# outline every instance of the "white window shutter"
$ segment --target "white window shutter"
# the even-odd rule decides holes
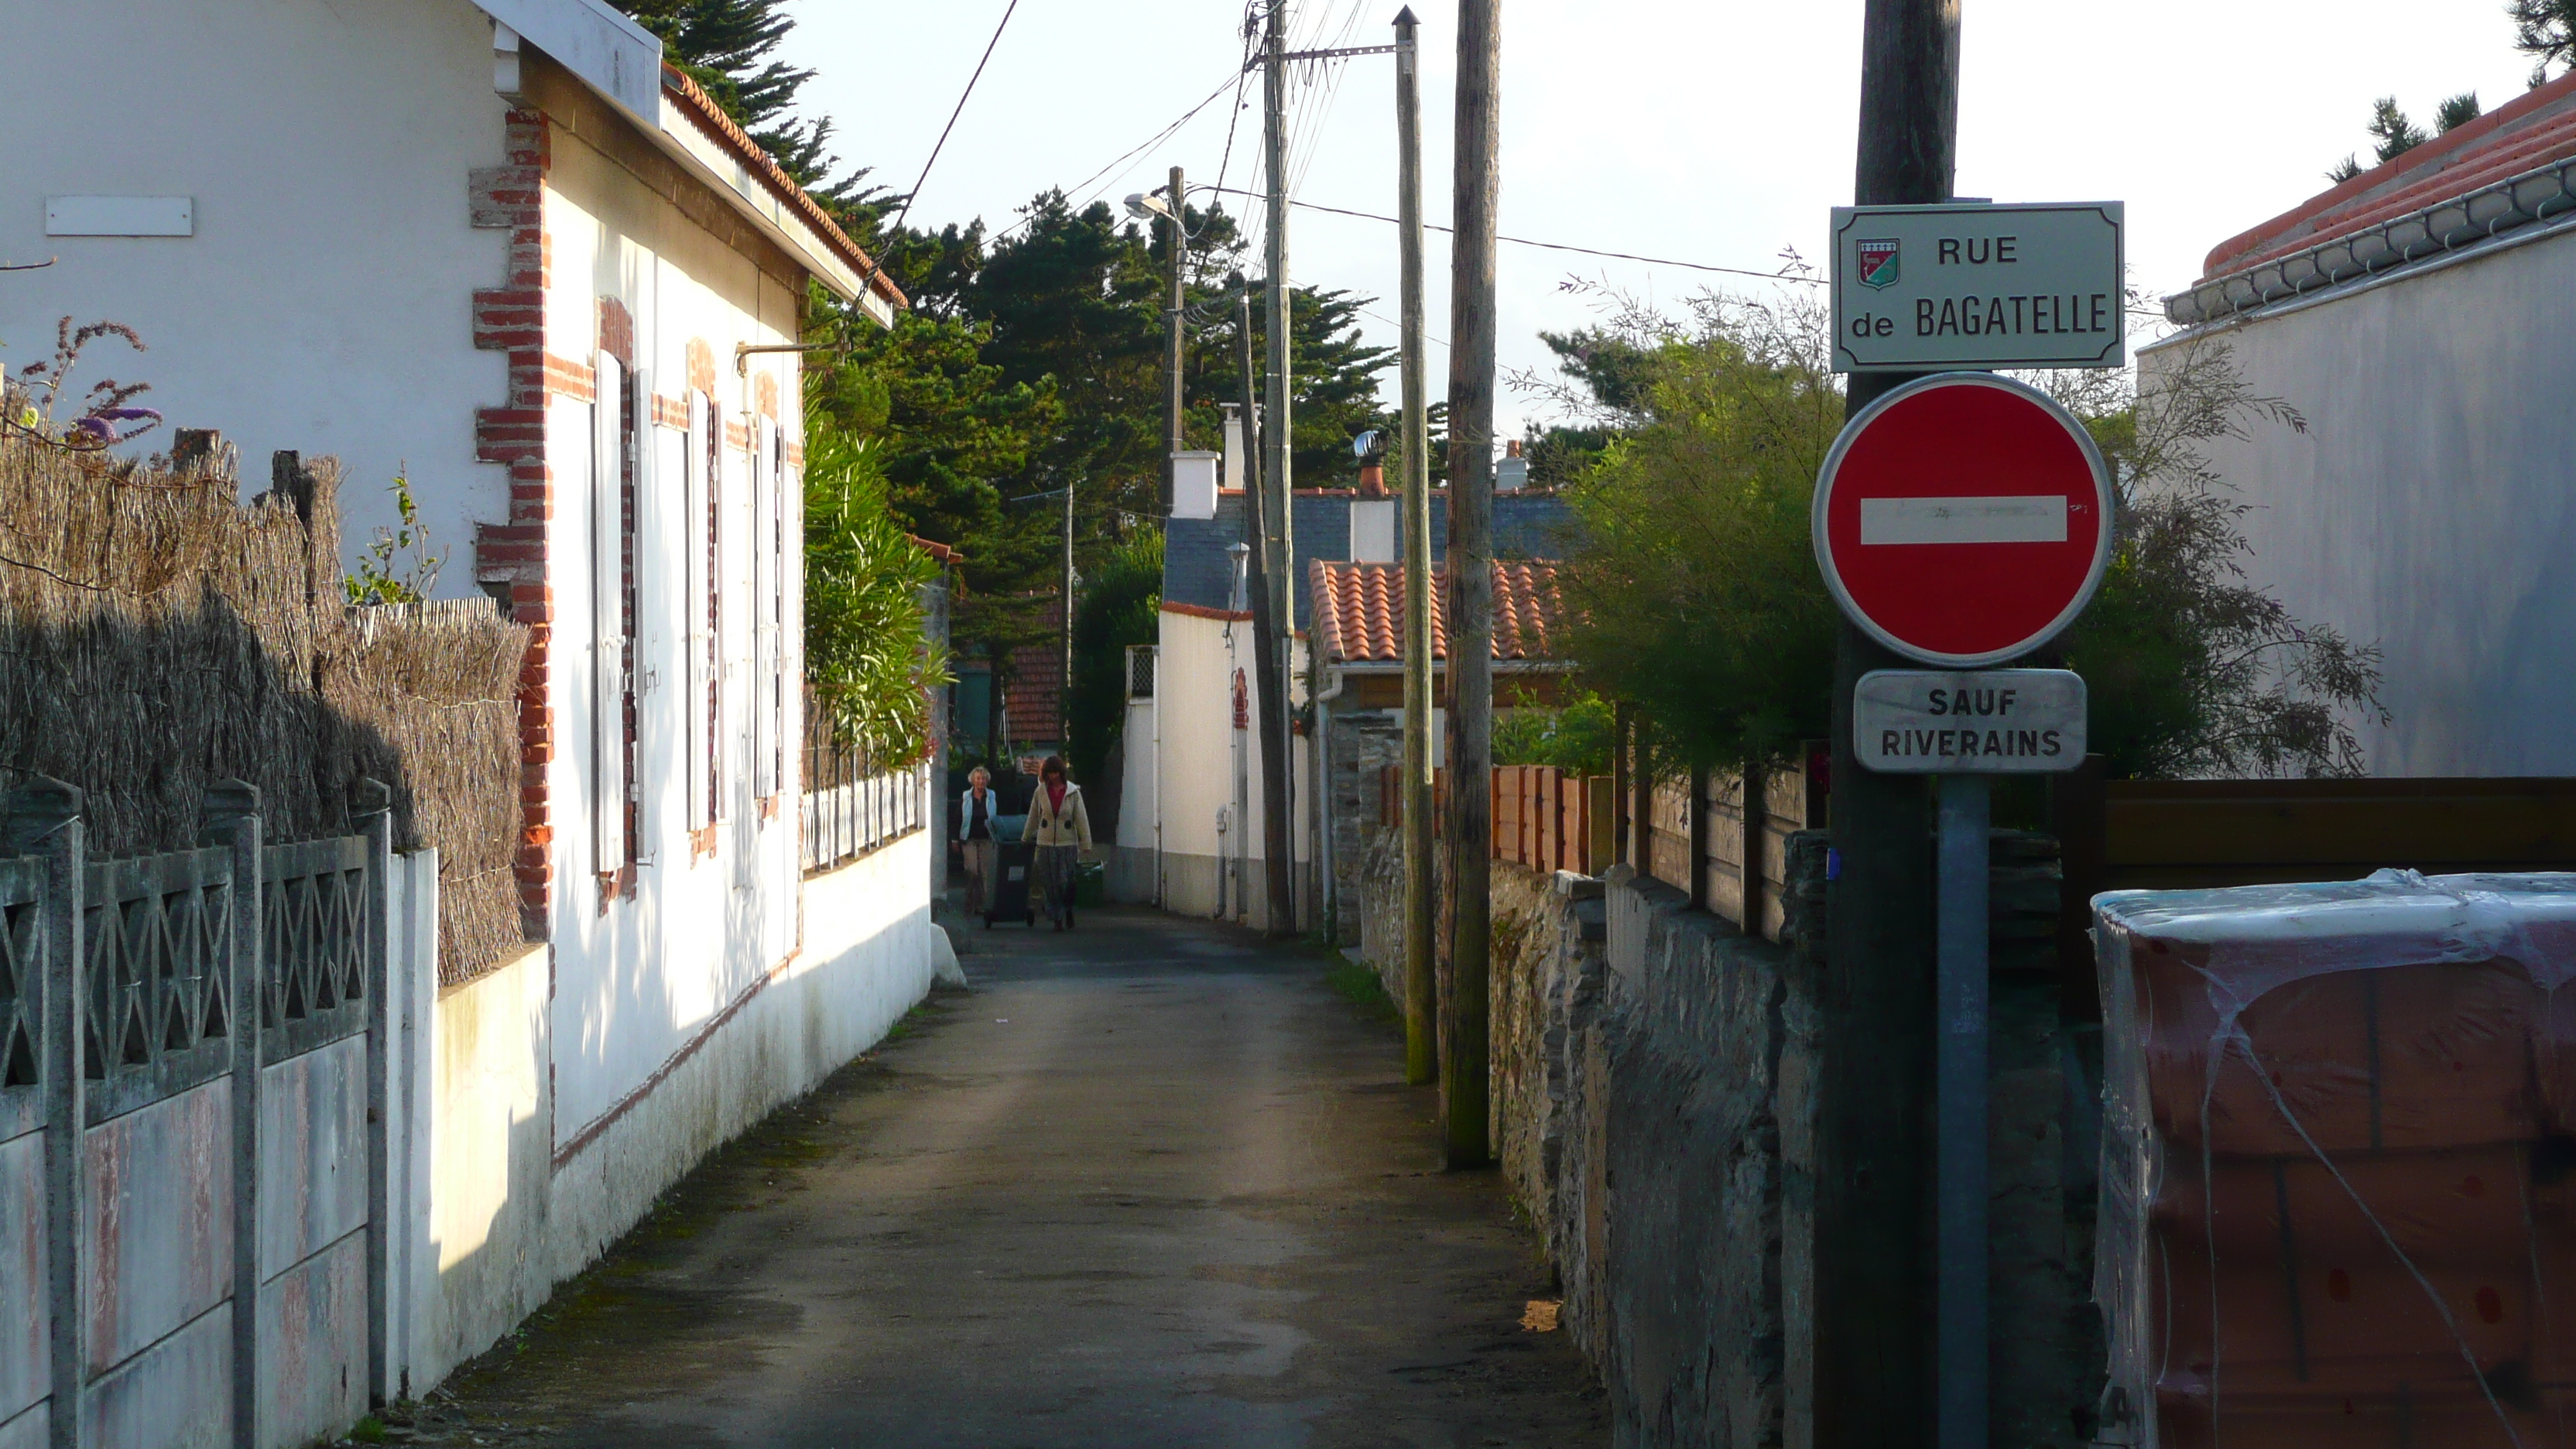
[[[709,694],[709,525],[712,488],[707,469],[713,453],[707,442],[712,412],[705,394],[692,390],[688,396],[688,426],[684,460],[686,484],[684,502],[685,526],[680,532],[684,548],[683,572],[688,584],[683,594],[684,626],[680,636],[686,640],[687,692],[680,711],[685,721],[687,796],[687,827],[694,831],[710,819],[710,771],[704,765],[712,746],[706,704]]]
[[[704,824],[712,825],[729,818],[729,763],[723,746],[729,724],[725,686],[726,665],[727,587],[725,518],[728,505],[728,457],[721,411],[711,398],[707,405],[708,462],[707,473],[709,492],[706,513],[708,583],[701,628],[705,630],[704,666],[707,688],[698,706],[707,720],[705,757],[702,768],[708,793]]]
[[[636,412],[632,441],[633,575],[631,594],[635,632],[629,641],[628,689],[634,712],[628,791],[637,825],[635,864],[653,864],[667,759],[657,770],[656,751],[662,748],[655,707],[667,699],[662,672],[669,667],[678,583],[670,573],[676,550],[670,539],[671,501],[658,494],[662,483],[680,484],[664,470],[666,439],[657,418],[653,379],[648,369],[636,368],[629,376]]]
[[[594,637],[593,774],[592,819],[595,869],[605,874],[625,865],[627,770],[626,744],[627,646],[625,627],[624,475],[627,432],[624,419],[624,377],[619,359],[602,351],[594,363],[591,516],[592,609]]]
[[[804,780],[805,698],[802,658],[803,524],[802,468],[787,459],[792,440],[784,424],[780,443],[783,521],[780,579],[781,611],[779,637],[779,667],[783,680],[781,723],[783,787],[800,793],[809,786]]]
[[[763,416],[756,421],[753,479],[753,579],[752,604],[754,611],[753,756],[756,797],[766,799],[779,793],[779,613],[781,512],[779,501],[781,467],[779,431],[774,421]]]

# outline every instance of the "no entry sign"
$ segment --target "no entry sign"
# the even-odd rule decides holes
[[[1813,498],[1813,543],[1826,583],[1849,618],[1887,647],[1923,663],[1969,669],[2012,659],[2046,643],[2077,616],[2099,586],[2112,538],[2113,491],[2107,468],[2081,422],[2043,394],[2017,382],[1981,373],[1944,373],[1906,384],[1877,400],[1847,424],[1825,461]]]

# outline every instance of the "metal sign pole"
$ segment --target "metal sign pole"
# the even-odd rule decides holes
[[[1948,773],[1938,776],[1936,1175],[1938,1442],[1941,1449],[1985,1449],[1988,1444],[1988,1124],[1989,780],[1982,774]]]

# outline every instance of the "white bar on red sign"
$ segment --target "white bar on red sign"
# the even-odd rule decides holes
[[[2066,543],[2068,499],[2053,494],[2032,496],[1878,497],[1861,500],[1861,544],[1866,545],[2030,543]]]

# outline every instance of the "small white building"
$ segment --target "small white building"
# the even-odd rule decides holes
[[[2200,281],[2166,303],[2180,334],[2139,352],[2146,385],[2195,347],[2224,344],[2255,394],[2282,399],[2304,417],[2305,430],[2259,421],[2210,448],[2215,469],[2254,507],[2244,518],[2250,581],[2273,592],[2295,616],[2384,649],[2382,700],[2391,721],[2361,730],[2371,773],[2386,776],[2576,775],[2576,594],[2566,584],[2576,549],[2576,410],[2569,406],[2569,380],[2576,377],[2576,74],[2536,89],[2215,247]]]
[[[929,919],[931,833],[920,830],[808,881],[800,859],[801,338],[809,289],[818,285],[887,324],[905,299],[873,262],[632,23],[602,0],[120,0],[120,4],[16,6],[5,28],[16,63],[0,96],[0,260],[54,265],[0,276],[0,360],[16,368],[50,351],[58,317],[131,324],[151,350],[83,369],[142,381],[173,424],[219,428],[249,456],[280,448],[341,458],[350,549],[395,520],[389,484],[406,475],[444,563],[435,594],[488,594],[534,632],[521,694],[523,834],[514,875],[532,952],[437,997],[423,1216],[428,1277],[409,1329],[413,1393],[489,1343],[633,1222],[699,1156],[871,1043],[926,990],[942,942]]]

